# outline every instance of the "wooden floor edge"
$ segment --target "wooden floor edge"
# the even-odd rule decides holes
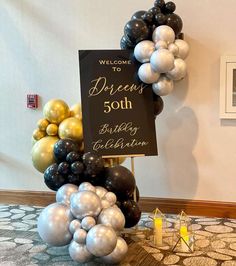
[[[236,202],[209,201],[203,200],[174,199],[168,198],[141,197],[139,203],[141,210],[145,212],[151,212],[158,207],[163,213],[167,213],[176,214],[183,210],[190,215],[199,216],[222,217],[232,218],[236,218]],[[0,190],[0,204],[24,204],[38,206],[46,206],[54,202],[55,202],[55,192],[39,191],[30,191],[8,190]]]

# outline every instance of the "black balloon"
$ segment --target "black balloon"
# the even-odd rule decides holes
[[[157,0],[154,2],[154,6],[157,7],[161,8],[164,7],[165,3],[165,1],[163,0]]]
[[[135,226],[139,221],[141,217],[141,211],[139,208],[138,204],[133,200],[127,200],[121,203],[121,209],[125,217],[125,228],[129,228]]]
[[[71,172],[74,174],[82,174],[84,170],[84,166],[82,162],[78,161],[76,161],[72,163],[71,166]]]
[[[127,36],[130,40],[131,42],[136,44],[141,41],[147,39],[149,35],[149,30],[146,24],[143,20],[139,19],[135,19],[131,20],[125,25],[124,30],[125,36]]]
[[[127,49],[131,49],[135,47],[135,43],[132,43],[127,36],[122,36],[121,40],[120,41],[120,48],[125,50]]]
[[[161,97],[153,93],[153,97],[154,109],[154,113],[155,117],[161,113],[164,107],[164,103]]]
[[[151,13],[154,15],[154,16],[159,13],[161,13],[161,9],[158,7],[152,7],[152,8],[147,11]]]
[[[181,17],[177,15],[173,13],[174,14],[170,14],[166,15],[166,25],[167,25],[173,29],[175,33],[175,35],[178,35],[181,31],[183,27],[183,23]]]
[[[179,33],[176,37],[176,39],[179,39],[184,40],[184,33],[183,32]]]
[[[58,166],[57,164],[53,164],[47,168],[44,173],[44,181],[45,183],[48,187],[49,188],[55,191],[57,191],[60,187],[66,183],[66,177],[58,173]]]
[[[174,4],[171,0],[170,2],[168,2],[163,6],[162,11],[164,14],[170,14],[174,12],[176,8],[175,2]]]
[[[89,152],[87,153],[85,153],[82,158],[83,158],[83,162],[85,166],[85,174],[92,176],[90,177],[95,177],[97,175],[103,170],[104,166],[104,162],[102,158],[102,157],[95,153]]]
[[[58,166],[58,172],[63,175],[65,175],[69,174],[70,170],[70,166],[69,163],[65,162],[61,162]]]
[[[54,155],[58,162],[67,160],[66,159],[67,154],[72,151],[79,151],[79,147],[77,143],[72,140],[68,139],[60,139],[59,141],[55,143],[54,148]]]
[[[159,13],[155,15],[155,17],[154,21],[156,26],[164,25],[166,22],[166,17],[163,13]]]
[[[78,186],[80,185],[82,181],[79,176],[80,175],[70,174],[69,174],[67,178],[67,182]]]
[[[73,151],[69,153],[68,153],[66,157],[66,161],[71,164],[72,163],[79,160],[80,158],[81,160],[80,154],[77,152]]]
[[[131,20],[134,19],[142,19],[142,16],[147,12],[145,10],[141,10],[136,12],[135,12],[131,18]]]
[[[154,16],[152,12],[145,12],[142,17],[142,18],[147,25],[152,25],[153,23]]]
[[[111,191],[115,193],[118,199],[127,199],[132,195],[135,188],[135,179],[132,173],[126,168],[120,165],[117,165],[117,166],[106,168],[106,172],[105,185],[108,191]]]

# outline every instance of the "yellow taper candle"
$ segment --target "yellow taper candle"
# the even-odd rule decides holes
[[[162,217],[157,217],[159,218],[154,218],[154,233],[155,233],[154,237],[154,241],[155,245],[159,245],[158,246],[162,245],[162,237],[163,221]]]
[[[181,242],[181,248],[183,252],[188,252],[189,250],[188,246],[186,244],[190,245],[189,244],[189,237],[188,230],[186,225],[181,225],[180,230],[180,236],[182,237]]]

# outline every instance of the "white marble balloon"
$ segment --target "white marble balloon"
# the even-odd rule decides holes
[[[110,226],[116,231],[120,231],[124,229],[125,223],[125,218],[123,214],[119,208],[113,207],[108,207],[110,208],[103,209],[98,217],[98,223]]]
[[[172,43],[168,45],[168,50],[176,57],[177,56],[179,52],[179,48],[178,47],[175,43]]]
[[[168,46],[167,45],[166,41],[160,40],[155,43],[155,48],[156,50],[161,49],[167,49]]]
[[[96,190],[96,189],[91,183],[87,182],[82,182],[84,183],[81,183],[78,189],[80,191],[90,191],[95,192]]]
[[[161,50],[156,50],[152,55],[150,61],[151,67],[153,70],[154,71],[161,73],[165,73],[171,70],[174,66],[174,57],[172,53],[169,50],[165,49],[159,49]],[[157,80],[152,82],[150,83],[155,83]]]
[[[72,220],[69,226],[69,231],[70,229],[71,234],[75,234],[74,233],[77,229],[81,228],[81,222],[79,220],[75,219],[73,220]]]
[[[56,201],[60,203],[63,203],[69,206],[70,204],[70,198],[73,193],[78,192],[78,186],[71,184],[66,184],[64,185],[58,189],[57,193],[56,194]]]
[[[89,231],[92,227],[96,225],[96,221],[93,217],[87,216],[83,218],[81,222],[81,225],[84,230]]]
[[[153,84],[152,87],[153,91],[156,95],[163,96],[168,95],[173,89],[173,80],[170,79],[164,75],[163,75],[159,78],[158,82]]]
[[[100,186],[97,186],[95,187],[96,191],[95,191],[97,195],[101,198],[103,198],[103,197],[108,191],[104,188]]]
[[[105,256],[109,254],[115,249],[117,241],[117,236],[114,230],[111,226],[107,226],[102,224],[97,224],[99,225],[95,225],[92,229],[90,229],[87,235],[86,242],[86,246],[89,252],[93,254],[94,256],[98,257]]]
[[[180,39],[176,39],[174,44],[178,47],[179,50],[177,56],[182,59],[184,59],[182,60],[186,59],[189,53],[190,48],[189,47],[188,43],[185,41]]]
[[[120,237],[118,237],[116,246],[114,250],[109,254],[108,255],[101,258],[101,260],[107,264],[115,264],[119,263],[124,259],[126,254],[127,254],[128,248],[128,246],[124,239]]]
[[[81,229],[77,229],[73,235],[73,240],[78,243],[81,244],[85,244],[86,242],[87,232],[83,229],[79,228]]]
[[[158,26],[153,32],[152,38],[155,43],[161,40],[167,42],[167,44],[172,43],[174,42],[175,38],[175,34],[172,28],[166,25],[160,25],[162,26]]]
[[[166,74],[168,78],[173,79],[171,80],[177,81],[182,79],[186,76],[187,72],[187,68],[186,64],[184,60],[180,58],[176,58],[178,59],[175,59],[174,64],[174,68]]]
[[[98,216],[101,210],[101,201],[97,194],[91,191],[80,191],[82,192],[73,193],[71,197],[71,203],[70,208],[73,215],[78,219],[82,219],[87,216],[91,216],[94,217]]]
[[[134,51],[134,55],[137,60],[142,63],[146,63],[150,61],[150,58],[155,49],[155,46],[153,42],[148,40],[146,40],[139,42],[135,47]]]
[[[88,262],[93,259],[93,255],[89,252],[85,244],[80,244],[74,241],[72,241],[69,246],[69,253],[71,258],[75,261],[80,263],[84,263]]]
[[[109,193],[106,193],[104,197],[102,198],[106,200],[110,203],[110,206],[113,206],[116,202],[117,201],[117,197],[116,197],[115,193],[111,192],[107,192]]]
[[[69,244],[72,238],[72,234],[69,230],[69,225],[73,218],[72,213],[71,215],[70,210],[65,204],[57,203],[53,203],[45,208],[41,213],[38,219],[38,223],[37,224],[38,228],[38,232],[41,238],[47,243],[54,246],[63,246]]]
[[[158,79],[160,75],[160,74],[152,69],[151,64],[149,63],[145,63],[141,65],[138,71],[138,75],[141,81],[145,83],[150,84],[155,83]]]

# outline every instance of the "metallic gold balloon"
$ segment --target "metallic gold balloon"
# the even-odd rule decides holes
[[[35,129],[32,136],[33,136],[33,138],[37,141],[41,139],[46,136],[46,132],[44,131],[38,130],[40,129]]]
[[[49,124],[46,129],[47,134],[51,136],[53,136],[57,135],[58,131],[58,126],[55,124]]]
[[[60,139],[57,137],[47,136],[37,141],[33,147],[31,152],[33,164],[34,166],[38,171],[43,173],[49,165],[53,164],[55,161],[53,151],[54,144]]]
[[[59,135],[59,137],[62,139],[71,139],[78,142],[82,141],[83,137],[83,132],[82,123],[80,119],[73,117],[72,117],[65,119],[59,126],[59,131],[58,129]]]
[[[41,119],[37,122],[37,127],[38,125],[39,130],[45,131],[48,125],[49,125],[49,121],[46,119],[43,118]]]
[[[81,120],[82,120],[82,117],[81,104],[78,103],[78,104],[73,105],[70,109],[70,115],[71,117],[75,117]]]
[[[123,163],[126,159],[126,157],[119,157],[115,158],[104,158],[104,163],[105,167],[111,167],[115,165],[119,165]]]
[[[46,103],[46,104],[43,109],[43,113],[46,119],[50,122],[55,124],[59,124],[60,123],[65,119],[70,116],[70,111],[68,106],[63,100],[57,99],[53,99]]]

